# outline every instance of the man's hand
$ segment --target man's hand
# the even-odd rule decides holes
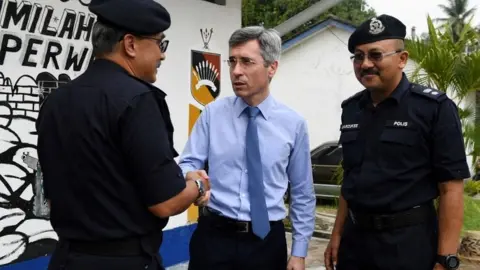
[[[340,235],[332,234],[331,238],[327,247],[324,253],[324,262],[327,270],[333,270],[337,263],[338,255],[338,251],[340,244],[341,237]]]
[[[206,191],[205,195],[201,197],[196,201],[195,201],[194,205],[199,206],[205,206],[208,202],[210,198],[210,191]]]
[[[205,170],[197,170],[195,171],[191,171],[187,173],[185,178],[187,182],[188,181],[191,180],[193,181],[199,179],[209,179],[209,177],[206,172]]]
[[[204,206],[208,201],[210,197],[210,186],[209,177],[206,172],[205,170],[197,170],[195,171],[191,171],[186,174],[186,181],[194,181],[198,179],[199,179],[203,182],[205,190],[205,195],[199,198],[195,201],[194,205],[199,206]]]
[[[437,263],[437,265],[436,263],[433,270],[446,270],[441,264]]]
[[[209,177],[207,174],[205,170],[198,170],[194,171],[191,171],[186,174],[186,178],[185,176],[186,181],[190,181],[201,180],[203,183],[206,191],[210,190]]]
[[[305,258],[301,257],[291,256],[291,257],[288,262],[287,270],[305,270]]]

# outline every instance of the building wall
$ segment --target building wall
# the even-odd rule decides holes
[[[338,140],[339,134],[341,109],[340,104],[344,99],[363,89],[360,83],[356,80],[350,56],[346,46],[350,32],[333,27],[313,34],[308,39],[303,41],[283,52],[278,71],[271,85],[272,92],[276,97],[292,107],[307,119],[309,130],[311,149],[327,141]]]
[[[8,269],[44,269],[55,244],[58,239],[49,222],[49,211],[43,199],[41,165],[37,159],[35,121],[43,99],[52,91],[81,74],[88,66],[92,59],[92,51],[90,41],[92,28],[96,18],[88,10],[87,6],[90,0],[0,0],[0,265]],[[226,5],[219,5],[200,0],[158,0],[171,12],[173,26],[165,32],[170,42],[166,59],[159,70],[156,85],[166,92],[175,129],[174,141],[177,151],[182,151],[189,134],[189,130],[201,111],[204,105],[223,95],[230,95],[232,92],[228,76],[228,67],[222,63],[228,53],[228,37],[241,23],[241,2],[234,0],[226,1]],[[171,218],[165,230],[165,237],[161,252],[168,266],[188,259],[188,243],[196,218],[196,208],[192,207],[189,211]]]
[[[319,31],[293,46],[289,43],[285,45],[288,49],[284,50],[280,62],[278,71],[271,85],[272,93],[279,99],[297,111],[307,119],[309,129],[311,149],[327,141],[338,140],[340,134],[341,112],[341,102],[364,88],[358,81],[355,76],[351,59],[351,55],[347,48],[348,41],[351,31],[348,27],[335,22],[340,27],[330,26]],[[413,69],[414,63],[409,61],[405,70],[408,75]]]

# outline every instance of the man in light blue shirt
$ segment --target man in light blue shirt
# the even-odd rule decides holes
[[[204,169],[208,159],[208,170],[211,186],[210,193],[198,204],[205,205],[190,243],[190,269],[197,270],[250,269],[279,269],[304,270],[308,246],[314,227],[316,201],[313,187],[309,141],[306,121],[296,112],[274,99],[269,90],[269,84],[277,69],[281,50],[281,39],[275,30],[267,30],[262,27],[255,26],[240,29],[234,32],[229,40],[230,50],[228,62],[232,84],[236,96],[222,98],[207,105],[195,125],[180,159],[180,166],[187,179],[199,170]],[[287,216],[283,197],[290,183],[290,215],[293,226],[293,240],[291,257],[287,264],[287,251],[284,226],[282,220]]]

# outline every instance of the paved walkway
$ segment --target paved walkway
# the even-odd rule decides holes
[[[313,237],[310,243],[308,255],[306,259],[306,264],[307,270],[325,270],[323,256],[324,251],[328,243],[328,240],[321,238],[317,238]],[[480,266],[476,266],[462,262],[462,266],[458,269],[463,270],[476,270],[480,269]],[[177,266],[167,268],[167,270],[188,270],[188,263],[184,263],[186,264],[176,265]],[[291,239],[291,232],[286,234],[287,240],[287,244],[290,255]]]

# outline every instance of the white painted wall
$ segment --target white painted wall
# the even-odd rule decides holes
[[[307,119],[310,137],[311,149],[329,140],[338,140],[339,134],[341,109],[340,105],[341,101],[363,89],[355,77],[347,46],[350,33],[332,26],[331,32],[326,29],[313,35],[309,39],[304,41],[284,52],[280,61],[278,71],[271,83],[271,90],[274,96],[297,111]]]
[[[39,90],[37,76],[44,71],[56,81],[61,73],[73,79],[85,70],[91,57],[91,46],[85,30],[76,40],[75,36],[81,15],[87,23],[90,17],[93,23],[95,16],[89,13],[87,5],[91,0],[32,0],[28,1],[0,0],[0,181],[0,258],[0,266],[14,262],[36,241],[48,239],[57,240],[49,221],[35,216],[31,207],[24,207],[17,201],[32,202],[40,195],[29,182],[34,182],[37,159],[35,128],[34,124],[39,108]],[[165,32],[170,41],[166,60],[159,71],[156,85],[166,92],[173,122],[176,129],[174,140],[177,151],[181,152],[188,138],[189,104],[193,104],[201,109],[192,96],[190,88],[191,72],[191,49],[221,54],[222,61],[228,53],[228,38],[233,31],[241,26],[241,0],[228,0],[226,7],[198,0],[157,0],[168,9],[172,17],[172,27]],[[222,64],[220,69],[221,83],[220,96],[232,94],[228,73],[228,66]],[[73,38],[58,37],[68,13],[75,15]],[[76,70],[64,67],[70,50],[79,56],[85,51],[84,61]],[[58,68],[51,61],[44,66],[48,44],[55,44],[49,50],[63,49],[57,56]],[[171,219],[166,229],[187,225],[187,214],[183,213]],[[213,34],[209,43],[209,50],[204,49],[200,29],[213,29]],[[5,19],[11,17],[11,12],[26,11],[25,16],[16,23],[5,23]],[[52,32],[51,37],[41,30],[44,26]],[[26,189],[19,194],[15,194],[23,185]],[[25,65],[24,59],[31,61],[31,66]],[[31,56],[26,58],[27,52],[30,45]],[[39,245],[35,253],[42,252]],[[40,16],[36,19],[35,15],[38,10]],[[26,158],[22,159],[23,153],[27,153]],[[23,22],[27,28],[21,29]],[[51,19],[47,18],[51,11]],[[14,229],[7,232],[6,228]]]

